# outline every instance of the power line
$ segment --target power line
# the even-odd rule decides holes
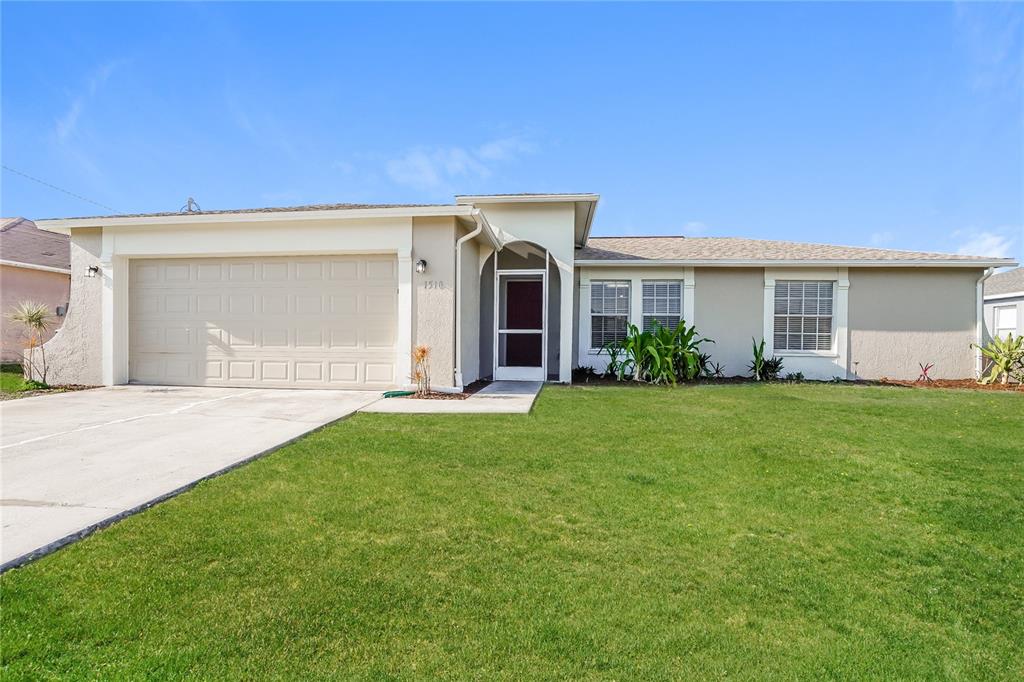
[[[21,176],[45,186],[64,193],[78,199],[101,207],[116,214],[118,210],[57,186],[12,168],[6,165],[1,164],[3,169]]]

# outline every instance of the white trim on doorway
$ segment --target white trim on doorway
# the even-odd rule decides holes
[[[494,269],[494,323],[493,346],[493,377],[495,381],[545,381],[547,377],[547,354],[548,275],[546,266],[544,269]],[[500,325],[502,296],[502,277],[520,277],[539,278],[542,283],[542,325],[540,329],[502,329]],[[500,335],[517,334],[539,334],[541,338],[541,367],[500,366]],[[545,250],[545,263],[548,264],[548,254]],[[507,304],[507,295],[504,300]]]

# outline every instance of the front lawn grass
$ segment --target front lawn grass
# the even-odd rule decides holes
[[[778,383],[680,388],[545,388],[531,416],[359,415],[2,577],[2,665],[5,679],[86,678],[252,678],[707,679],[1021,679],[1024,661],[1024,395]]]
[[[0,393],[11,394],[33,389],[35,385],[25,381],[21,365],[14,363],[5,363],[0,366]]]

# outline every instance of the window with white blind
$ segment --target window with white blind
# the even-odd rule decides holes
[[[590,281],[591,301],[591,349],[600,349],[612,342],[619,342],[625,339],[630,310],[630,281]]]
[[[774,351],[831,351],[833,347],[832,334],[834,281],[780,281],[775,282],[774,317]]]
[[[1018,309],[1016,304],[1012,305],[998,306],[994,308],[994,336],[1000,338],[1005,338],[1010,334],[1016,334],[1018,322]]]
[[[649,331],[655,328],[656,323],[668,329],[675,329],[681,320],[681,280],[659,280],[655,281],[643,280],[642,285],[642,322],[644,331]]]

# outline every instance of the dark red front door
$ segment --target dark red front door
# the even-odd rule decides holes
[[[510,330],[517,329],[539,330],[543,328],[543,282],[539,280],[511,280],[506,282],[506,321],[505,328]],[[505,366],[518,367],[540,367],[542,363],[542,348],[543,336],[539,334],[513,334],[505,334],[506,345],[504,362]]]

